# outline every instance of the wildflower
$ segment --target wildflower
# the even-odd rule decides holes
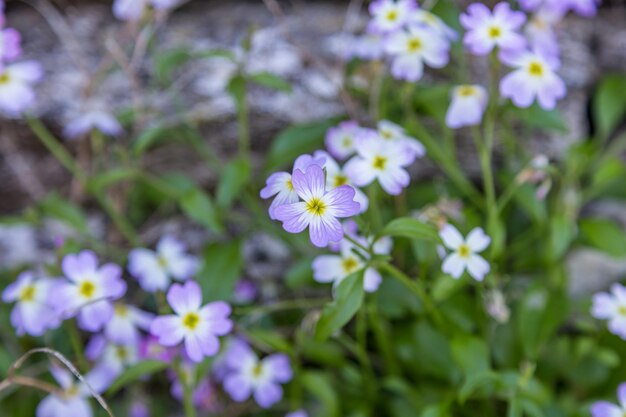
[[[326,191],[330,191],[345,184],[352,186],[355,191],[354,201],[360,204],[360,213],[366,212],[369,204],[368,197],[363,192],[352,184],[348,176],[334,159],[330,155],[323,151],[316,151],[314,155],[319,159],[324,158],[325,162],[323,166],[326,172]]]
[[[118,264],[108,263],[99,267],[97,256],[91,251],[85,250],[77,254],[71,254],[64,257],[62,263],[62,268],[67,280],[58,284],[53,291],[53,300],[55,308],[63,318],[70,318],[78,314],[78,323],[81,328],[88,331],[97,332],[113,318],[114,310],[112,301],[121,298],[126,291],[126,284],[121,277],[122,271]]]
[[[377,132],[380,137],[385,140],[401,144],[407,148],[407,152],[414,154],[415,157],[422,157],[425,153],[425,148],[418,140],[406,134],[404,128],[388,120],[380,120],[377,125]]]
[[[37,280],[32,272],[27,271],[21,273],[14,282],[7,286],[2,295],[3,302],[16,302],[10,316],[11,324],[16,328],[16,332],[18,336],[25,334],[33,336],[41,336],[49,329],[56,328],[60,323],[60,319],[49,302],[51,291],[54,285],[54,280],[45,278]]]
[[[196,257],[186,253],[186,249],[185,245],[174,237],[166,235],[161,238],[158,243],[155,251],[143,248],[138,248],[131,251],[129,255],[129,260],[128,269],[133,276],[138,279],[140,285],[146,292],[155,292],[158,290],[165,291],[169,285],[171,279],[182,281],[189,279],[196,271],[198,267],[198,261]]]
[[[443,68],[448,62],[449,42],[427,27],[414,25],[405,30],[400,30],[389,35],[386,44],[386,50],[392,57],[391,72],[394,77],[402,80],[415,82],[422,78],[424,70],[424,63],[434,68]]]
[[[548,8],[540,8],[531,18],[523,30],[529,42],[531,49],[541,50],[552,56],[559,56],[560,48],[555,28],[555,25],[561,20],[561,15],[553,10]]]
[[[172,8],[178,4],[179,0],[115,0],[113,4],[113,12],[116,18],[125,21],[137,21],[141,19],[148,6],[151,5],[158,10],[164,10]]]
[[[417,7],[415,0],[376,0],[370,4],[369,9],[372,19],[369,24],[368,30],[377,33],[384,33],[391,32],[402,27],[408,20],[411,14]]]
[[[385,141],[376,134],[362,135],[357,142],[357,155],[350,159],[344,167],[344,170],[355,185],[360,187],[367,186],[376,179],[386,192],[393,195],[400,194],[410,181],[409,174],[404,168],[412,163],[415,159],[415,154],[409,151],[403,143]]]
[[[276,220],[276,209],[285,204],[295,203],[299,201],[298,193],[294,189],[292,181],[292,174],[285,172],[278,172],[269,176],[266,181],[266,185],[260,192],[261,198],[266,199],[275,196],[269,208],[269,214],[271,219]],[[305,154],[298,157],[294,163],[293,169],[294,173],[297,170],[304,172],[312,165],[324,166],[324,160],[315,158],[310,155]]]
[[[159,339],[159,343],[164,346],[175,346],[184,341],[185,350],[190,359],[196,362],[202,361],[203,357],[215,355],[219,349],[219,340],[217,336],[223,336],[230,332],[232,324],[228,317],[231,311],[230,307],[227,303],[219,301],[210,303],[201,307],[202,296],[200,286],[195,281],[188,281],[184,285],[178,284],[172,285],[167,294],[167,301],[174,311],[173,315],[160,316],[154,319],[150,327],[150,332]]]
[[[529,51],[513,53],[503,53],[500,57],[504,63],[516,69],[504,77],[500,83],[500,92],[503,97],[510,98],[516,106],[525,108],[530,106],[536,98],[541,107],[547,110],[554,109],[557,101],[566,95],[566,87],[563,81],[555,72],[560,66],[559,60],[539,50],[533,52]]]
[[[3,28],[5,24],[5,17],[0,13],[0,68],[4,62],[12,61],[18,58],[21,54],[21,38],[20,34],[16,29],[10,28]]]
[[[236,304],[245,304],[250,303],[257,297],[258,291],[256,284],[252,280],[246,279],[241,279],[237,281],[234,291],[233,298]]]
[[[173,360],[177,353],[177,349],[169,347],[165,347],[159,344],[159,338],[152,335],[147,335],[140,340],[138,347],[138,356],[143,360],[147,359],[154,360],[158,360],[164,362],[169,363]]]
[[[282,399],[283,393],[281,385],[291,380],[292,376],[292,370],[287,355],[281,354],[272,354],[261,360],[244,341],[234,341],[224,357],[229,370],[223,381],[224,389],[235,401],[240,402],[245,401],[252,395],[257,403],[264,408],[268,408]]]
[[[127,368],[135,364],[139,361],[137,345],[122,345],[111,342],[101,335],[96,335],[91,338],[85,349],[85,358],[97,363],[91,371],[92,375],[97,375],[102,390],[108,388],[113,381]]]
[[[131,404],[129,408],[129,412],[128,413],[129,417],[150,417],[150,411],[148,405],[141,401],[134,400]]]
[[[517,32],[522,26],[526,20],[525,14],[521,12],[512,11],[508,3],[502,2],[496,5],[492,12],[483,3],[475,3],[470,5],[465,13],[460,16],[460,20],[462,25],[467,31],[463,39],[464,43],[473,54],[480,55],[487,55],[496,47],[503,49],[519,50],[525,47],[526,41],[522,35]]]
[[[284,417],[308,417],[308,414],[303,410],[296,410],[296,411],[289,413]]]
[[[595,403],[591,406],[591,410],[592,417],[621,417],[626,415],[626,383],[623,383],[618,386],[617,392],[617,396],[619,405],[614,404],[606,401],[599,401]]]
[[[465,239],[454,226],[447,224],[440,230],[439,234],[445,246],[452,251],[445,259],[442,265],[442,271],[456,279],[460,278],[464,270],[467,270],[470,275],[478,281],[482,281],[485,276],[490,270],[490,266],[481,256],[477,254],[487,248],[491,241],[490,237],[486,235],[481,228],[474,228]]]
[[[340,123],[338,126],[328,129],[325,139],[325,144],[330,154],[339,160],[343,160],[354,154],[356,138],[363,130],[356,121],[351,120]]]
[[[486,89],[479,85],[463,85],[455,87],[452,91],[452,101],[446,115],[446,125],[451,128],[455,129],[466,126],[471,126],[480,124],[488,102],[488,95]]]
[[[596,14],[599,3],[600,5],[600,0],[546,0],[547,5],[553,8],[562,15],[564,15],[571,10],[581,16],[588,17],[594,16]]]
[[[117,344],[124,345],[136,345],[140,339],[140,330],[148,330],[155,315],[141,310],[134,306],[121,303],[115,303],[112,318],[107,322],[104,329],[104,333],[108,340]]]
[[[294,171],[292,178],[293,189],[303,201],[281,205],[274,210],[275,218],[283,222],[283,228],[290,233],[299,233],[308,227],[311,241],[315,246],[324,247],[330,242],[339,241],[343,236],[343,229],[338,219],[352,216],[358,214],[360,207],[359,203],[354,201],[355,192],[354,188],[348,185],[342,185],[327,192],[325,173],[319,165],[310,165],[305,172],[298,169]]]
[[[436,15],[424,9],[417,8],[412,13],[409,19],[410,23],[424,26],[430,29],[439,36],[448,40],[449,41],[453,41],[457,39],[458,35],[456,31],[447,25]]]
[[[599,293],[594,295],[591,313],[593,317],[604,320],[608,320],[608,328],[610,332],[626,340],[626,287],[617,283],[612,285],[610,293]]]
[[[68,123],[63,132],[66,137],[70,139],[75,139],[87,134],[94,130],[97,130],[106,135],[111,136],[118,136],[123,133],[123,129],[115,117],[108,113],[103,111],[94,110],[92,111],[88,111],[82,114]]]
[[[25,110],[33,106],[35,102],[35,95],[32,86],[41,80],[43,73],[41,66],[36,61],[26,61],[5,66],[0,72],[0,111],[11,117],[17,117]]]
[[[368,61],[379,60],[383,58],[385,50],[384,36],[378,33],[365,33],[354,38],[347,47],[346,58],[357,58]]]

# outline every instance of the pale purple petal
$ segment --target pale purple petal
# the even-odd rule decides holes
[[[226,376],[223,383],[224,389],[231,397],[234,401],[241,402],[247,400],[250,396],[252,391],[252,387],[250,381],[242,375],[237,373],[233,373]]]
[[[470,256],[469,260],[467,260],[467,268],[468,272],[472,277],[478,281],[482,281],[487,273],[490,271],[490,265],[485,259],[478,255],[475,254]]]
[[[456,253],[452,253],[446,257],[442,265],[442,271],[447,274],[451,275],[452,277],[456,279],[460,278],[464,270],[466,265],[464,260]]]
[[[199,310],[202,300],[202,294],[199,285],[193,281],[189,281],[184,284],[173,284],[167,294],[167,300],[169,304],[176,313],[181,315],[187,312]]]
[[[174,346],[180,343],[184,336],[184,330],[181,324],[181,320],[178,316],[172,315],[165,316],[160,316],[154,319],[150,327],[150,333],[159,339],[159,344],[166,346]]]
[[[593,404],[591,410],[592,417],[623,417],[623,413],[621,409],[617,406],[608,402],[604,401],[600,401]]]
[[[464,243],[463,237],[457,229],[452,225],[448,223],[440,230],[439,235],[443,242],[446,247],[450,249],[455,250]]]
[[[257,404],[263,408],[268,408],[281,400],[283,395],[283,391],[281,386],[277,384],[273,383],[264,383],[256,388],[254,392],[254,398]]]

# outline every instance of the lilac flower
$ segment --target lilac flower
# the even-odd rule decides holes
[[[10,117],[18,117],[21,113],[34,105],[35,101],[35,95],[32,86],[41,80],[43,73],[41,66],[37,62],[31,61],[24,61],[26,62],[15,63],[4,67],[4,69],[0,69],[0,111]]]
[[[524,108],[530,106],[536,98],[541,107],[547,110],[554,109],[557,101],[566,95],[566,87],[563,81],[555,72],[560,66],[559,60],[540,51],[534,52],[527,51],[512,53],[502,53],[500,57],[504,63],[516,69],[504,77],[500,83],[500,92],[503,97],[510,98],[516,106]]]
[[[3,28],[5,24],[5,17],[0,13],[0,68],[4,62],[12,61],[18,58],[21,54],[21,37],[18,31],[12,28]]]
[[[452,101],[446,115],[446,125],[452,129],[456,129],[465,126],[471,126],[480,124],[488,102],[488,95],[486,89],[479,85],[462,85],[454,88],[452,92]]]
[[[442,265],[442,271],[456,279],[460,278],[466,268],[471,276],[478,281],[482,281],[487,273],[490,271],[490,266],[484,258],[477,254],[487,248],[491,241],[490,237],[486,235],[481,228],[474,228],[465,239],[454,226],[447,224],[440,230],[439,234],[445,246],[453,252],[447,256]]]
[[[94,110],[83,113],[69,123],[68,123],[63,132],[68,139],[75,139],[88,134],[93,130],[97,130],[106,135],[111,136],[118,136],[123,133],[123,129],[115,117],[108,113],[103,111]]]
[[[118,264],[108,263],[99,267],[97,256],[91,251],[85,250],[77,254],[72,254],[65,256],[62,262],[62,268],[67,280],[58,284],[53,291],[53,300],[56,311],[64,318],[70,318],[78,314],[78,323],[81,328],[88,331],[97,332],[113,317],[114,311],[112,300],[118,299],[126,293],[126,284],[121,277],[122,271]]]
[[[545,0],[549,7],[555,8],[554,9],[563,15],[570,11],[573,11],[579,15],[586,17],[591,17],[596,14],[598,5],[600,4],[600,0]]]
[[[299,201],[298,193],[294,189],[292,181],[292,174],[285,172],[276,172],[268,177],[266,181],[266,186],[260,192],[261,198],[266,199],[276,196],[269,207],[269,214],[271,219],[276,220],[276,210],[280,205],[295,203]],[[305,172],[312,165],[324,166],[324,160],[315,158],[310,155],[305,154],[298,157],[294,163],[293,171],[299,170]]]
[[[201,289],[195,281],[188,281],[184,285],[174,284],[167,293],[167,299],[175,314],[157,317],[152,323],[150,332],[159,338],[159,343],[164,346],[175,346],[184,341],[185,350],[191,360],[198,362],[202,361],[203,357],[215,355],[219,349],[219,340],[217,336],[222,336],[228,334],[232,328],[232,322],[228,317],[231,311],[230,307],[227,303],[219,301],[210,303],[201,307],[202,298]]]
[[[178,353],[176,348],[162,346],[159,342],[159,338],[152,335],[148,335],[141,340],[138,347],[138,354],[140,359],[144,360],[148,359],[153,360],[158,360],[163,362],[170,363]]]
[[[377,132],[383,140],[400,144],[406,147],[408,153],[412,153],[416,157],[422,157],[425,153],[425,149],[421,142],[414,138],[409,136],[402,127],[388,120],[380,120],[377,125]]]
[[[289,413],[284,417],[308,417],[308,414],[303,410],[296,410],[296,411]]]
[[[121,303],[116,303],[114,307],[114,312],[112,318],[105,324],[104,333],[108,340],[117,344],[124,345],[138,345],[141,335],[140,330],[148,330],[155,315],[141,310],[134,306]]]
[[[529,42],[531,49],[544,51],[544,53],[553,56],[558,56],[560,52],[560,48],[555,28],[555,25],[561,20],[561,15],[548,8],[541,8],[535,13],[524,28],[524,32]]]
[[[386,192],[393,195],[400,194],[410,181],[409,175],[404,168],[412,163],[415,159],[415,153],[409,152],[407,147],[402,143],[382,140],[378,134],[362,135],[357,142],[357,149],[358,155],[348,161],[344,169],[353,183],[360,187],[368,185],[376,179]]]
[[[351,186],[342,185],[327,192],[325,174],[322,168],[318,165],[312,165],[304,172],[298,169],[293,172],[292,181],[294,190],[303,201],[286,204],[277,207],[274,214],[277,220],[283,222],[283,228],[290,233],[300,233],[308,227],[311,241],[315,246],[324,247],[330,242],[339,241],[343,236],[343,229],[338,219],[352,216],[358,214],[360,207],[359,203],[354,201],[355,191]]]
[[[224,389],[236,402],[242,402],[253,396],[258,405],[264,408],[268,408],[282,399],[283,393],[281,385],[291,380],[292,372],[288,356],[284,354],[272,354],[260,360],[248,345],[241,340],[232,342],[226,354],[225,358],[229,371],[224,378]]]
[[[99,383],[101,391],[107,389],[114,380],[127,368],[139,362],[137,345],[122,345],[113,343],[109,341],[104,337],[100,335],[95,335],[89,341],[85,349],[85,357],[91,361],[96,362],[96,364],[90,373],[98,376]]]
[[[422,78],[424,70],[424,63],[434,68],[442,68],[448,63],[449,43],[446,39],[427,27],[414,25],[405,30],[401,30],[390,34],[386,42],[386,51],[392,56],[391,71],[392,75],[398,79],[415,82]]]
[[[33,336],[41,336],[49,329],[56,328],[60,323],[60,319],[53,308],[49,303],[51,291],[55,284],[54,280],[45,278],[37,280],[32,272],[27,271],[21,273],[13,283],[9,284],[2,294],[2,300],[7,303],[10,302],[16,302],[10,316],[11,324],[16,328],[16,332],[18,336],[25,334]]]
[[[237,281],[235,288],[233,298],[235,303],[242,304],[246,304],[250,303],[257,297],[258,293],[258,289],[256,285],[252,280],[246,279],[241,279]]]
[[[317,159],[322,158],[326,161],[323,166],[326,172],[326,191],[330,191],[343,185],[351,185],[355,190],[354,200],[360,205],[360,213],[366,212],[368,208],[369,202],[368,197],[359,189],[352,184],[348,176],[334,159],[329,154],[324,151],[316,151],[314,155]]]
[[[328,129],[325,139],[325,144],[331,155],[340,160],[343,160],[355,153],[355,142],[357,137],[363,130],[356,121],[350,120],[339,123],[338,126]]]
[[[617,396],[619,403],[619,405],[614,404],[606,401],[599,401],[594,403],[591,407],[591,413],[592,417],[623,417],[626,413],[626,383],[623,383],[618,386],[617,392]]]
[[[594,295],[591,313],[593,317],[604,320],[608,320],[608,328],[610,332],[626,340],[626,287],[617,283],[612,285],[611,289],[611,293],[599,293]]]
[[[174,8],[179,2],[179,0],[115,0],[113,4],[113,12],[116,18],[125,21],[137,21],[141,19],[148,6],[151,5],[158,10],[164,10]]]
[[[503,49],[519,50],[525,47],[526,41],[522,35],[517,32],[522,26],[526,19],[524,13],[520,12],[512,11],[508,3],[502,2],[494,6],[493,13],[483,3],[475,3],[468,6],[467,13],[460,15],[460,20],[462,25],[467,31],[464,37],[464,43],[473,54],[480,55],[487,55],[496,47]]]
[[[425,26],[441,37],[454,42],[458,37],[457,32],[447,25],[436,15],[424,9],[416,8],[411,14],[409,18],[410,24],[415,24]]]
[[[171,279],[183,281],[191,277],[197,270],[198,266],[198,262],[197,258],[186,253],[186,247],[183,243],[171,236],[166,235],[161,238],[157,245],[156,252],[148,249],[142,248],[135,249],[130,252],[128,268],[131,274],[138,279],[140,285],[146,292],[155,292],[158,290],[165,291],[169,285]]]
[[[368,61],[379,60],[383,58],[385,50],[384,36],[378,33],[365,33],[356,37],[352,40],[346,53],[346,58],[357,58]]]
[[[370,4],[369,9],[372,19],[369,24],[368,30],[377,33],[384,33],[391,32],[402,27],[408,20],[411,14],[417,7],[415,0],[375,0]]]

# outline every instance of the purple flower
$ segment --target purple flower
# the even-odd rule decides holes
[[[14,282],[7,286],[2,295],[2,300],[7,303],[10,302],[16,302],[10,317],[11,323],[16,329],[17,336],[20,336],[26,333],[32,336],[41,336],[49,329],[56,328],[60,323],[60,319],[49,302],[51,291],[55,284],[54,280],[45,278],[37,280],[32,272],[27,271],[21,273]]]
[[[308,414],[303,410],[297,410],[287,414],[285,417],[308,417]]]
[[[131,403],[130,408],[128,413],[129,417],[150,417],[150,412],[149,408],[144,402],[138,401],[137,402],[136,400]]]
[[[85,349],[85,357],[91,361],[97,362],[91,372],[92,374],[97,376],[98,384],[98,391],[105,391],[115,379],[127,368],[139,362],[137,345],[121,345],[110,342],[104,337],[100,335],[95,335],[89,341]]]
[[[600,4],[600,0],[544,0],[545,7],[553,9],[559,14],[564,15],[569,11],[573,11],[578,14],[585,17],[590,17],[596,14],[598,5]]]
[[[356,138],[363,130],[356,121],[350,120],[339,123],[338,126],[328,129],[325,139],[325,144],[331,155],[340,160],[343,160],[355,153],[355,144]]]
[[[159,344],[159,338],[152,335],[148,335],[141,340],[138,347],[138,354],[140,359],[144,360],[148,359],[153,360],[157,360],[169,363],[172,361],[177,354],[177,348],[165,347]]]
[[[531,49],[536,50],[542,50],[546,54],[553,56],[558,56],[560,52],[560,48],[555,28],[555,26],[561,19],[561,15],[548,8],[542,8],[537,11],[528,22],[525,27],[524,32],[529,41]]]
[[[452,92],[452,101],[446,115],[446,125],[452,129],[456,129],[465,126],[471,126],[481,124],[483,114],[487,106],[488,100],[488,94],[484,87],[477,85],[462,85],[454,88]]]
[[[368,197],[359,189],[352,184],[348,176],[335,160],[330,155],[324,151],[316,151],[314,155],[317,158],[322,158],[326,161],[323,166],[326,172],[326,191],[330,191],[343,185],[351,185],[355,190],[354,200],[360,205],[360,213],[363,213],[367,211],[369,204]]]
[[[155,315],[141,310],[134,306],[121,303],[116,303],[114,307],[114,312],[112,318],[105,324],[104,333],[109,341],[122,345],[138,345],[141,335],[140,330],[148,330]]]
[[[84,112],[67,124],[63,132],[65,137],[69,139],[76,139],[89,133],[94,130],[97,130],[106,135],[111,136],[120,136],[123,132],[122,127],[115,117],[106,112],[97,110]]]
[[[32,86],[41,80],[43,73],[41,66],[37,62],[31,61],[26,61],[9,65],[0,70],[0,111],[11,117],[18,117],[21,113],[34,105],[35,101],[35,95]]]
[[[16,60],[21,54],[21,37],[18,31],[12,28],[6,28],[4,29],[0,29],[0,67],[4,62]],[[0,28],[3,28],[5,23],[5,17],[0,13]]]
[[[235,287],[234,294],[234,299],[236,303],[242,304],[246,304],[251,302],[257,297],[258,291],[256,284],[252,281],[248,279],[240,279],[237,283]]]
[[[592,417],[623,417],[626,413],[626,383],[623,383],[618,386],[617,395],[619,405],[614,404],[606,401],[600,401],[595,403],[591,406],[591,410]]]
[[[226,363],[229,369],[223,381],[225,391],[237,402],[242,402],[253,396],[258,405],[264,408],[268,408],[282,399],[283,393],[281,385],[291,380],[292,372],[288,356],[284,354],[272,354],[260,360],[252,350],[245,342],[238,340],[231,343],[225,357]]]
[[[414,138],[409,136],[402,127],[388,120],[382,120],[377,123],[377,133],[383,140],[402,145],[406,147],[406,152],[413,154],[415,158],[425,156],[425,149],[421,142]]]
[[[338,219],[352,216],[358,214],[360,207],[359,203],[354,201],[355,191],[351,186],[342,185],[327,192],[325,174],[322,168],[317,165],[312,165],[304,172],[298,169],[293,172],[292,181],[294,190],[302,201],[282,205],[277,207],[274,214],[277,219],[283,222],[283,228],[290,233],[300,233],[308,227],[311,241],[315,246],[324,247],[329,243],[341,240],[343,236],[343,229]]]
[[[382,59],[384,55],[384,36],[378,33],[365,33],[352,39],[348,46],[345,54],[347,59],[352,58],[357,58],[369,61]]]
[[[521,12],[512,11],[508,3],[502,2],[494,6],[493,13],[483,3],[475,3],[468,6],[467,13],[460,15],[460,20],[462,25],[467,31],[463,39],[464,43],[471,53],[478,55],[487,55],[495,48],[517,50],[524,48],[526,44],[525,38],[518,32],[526,20],[525,14]]]
[[[447,25],[436,15],[426,10],[417,8],[411,14],[409,24],[415,24],[427,27],[435,33],[436,33],[441,37],[454,42],[458,37],[457,32]]]
[[[541,107],[547,110],[554,109],[557,101],[566,96],[566,87],[563,81],[555,72],[560,66],[559,60],[539,50],[534,52],[527,51],[504,53],[500,54],[501,60],[506,64],[516,69],[504,77],[500,83],[500,92],[503,97],[510,98],[516,106],[524,108],[529,107],[536,99]]]
[[[626,287],[620,284],[613,284],[610,293],[598,293],[593,296],[593,303],[591,313],[593,317],[604,320],[608,320],[608,328],[610,332],[626,340]]]
[[[81,328],[88,331],[97,332],[112,319],[114,312],[112,300],[118,299],[126,293],[126,284],[121,277],[122,271],[118,264],[108,263],[99,267],[97,256],[91,251],[85,250],[77,254],[72,254],[65,256],[62,262],[62,270],[68,280],[59,283],[53,291],[53,301],[56,311],[64,318],[70,318],[78,315],[78,323]]]
[[[270,206],[269,211],[270,218],[276,220],[276,209],[281,205],[294,203],[299,201],[298,193],[294,190],[292,179],[292,174],[285,172],[278,172],[269,176],[266,182],[266,186],[260,192],[260,197],[264,199],[275,197]],[[306,154],[298,157],[294,162],[293,171],[299,170],[305,172],[310,166],[314,165],[323,166],[325,160],[312,157],[311,155]]]
[[[184,285],[176,284],[172,285],[167,294],[167,299],[175,314],[157,317],[152,323],[150,331],[153,335],[159,338],[159,343],[164,346],[175,346],[183,342],[189,358],[195,362],[200,362],[206,356],[214,356],[219,350],[219,340],[217,336],[227,335],[232,330],[232,323],[229,317],[232,308],[226,303],[221,301],[213,302],[201,307],[202,298],[201,289],[195,281],[188,281]]]
[[[391,32],[402,27],[407,22],[411,15],[411,12],[417,8],[416,0],[374,0],[369,7],[369,11],[372,17],[368,27],[368,31],[379,33],[384,33]]]

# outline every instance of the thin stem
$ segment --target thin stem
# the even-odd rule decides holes
[[[364,251],[368,254],[372,255],[372,250],[356,240],[354,238],[347,234],[344,234],[344,238],[356,246]]]
[[[377,299],[377,293],[374,293],[367,310],[370,321],[370,326],[374,334],[374,336],[385,361],[386,367],[390,375],[399,375],[399,367],[393,352],[390,342],[392,340],[385,327],[385,323],[378,312]]]
[[[237,116],[239,140],[239,150],[240,156],[249,159],[250,155],[250,141],[249,118],[249,109],[247,99],[247,83],[244,76],[243,79],[243,86],[241,90],[241,96],[237,98]]]
[[[180,364],[180,360],[174,364],[174,367],[178,377],[183,387],[183,401],[184,411],[185,417],[196,417],[197,414],[196,409],[193,403],[193,390],[194,390],[192,378],[189,378],[185,373]]]
[[[375,232],[379,232],[382,228],[383,224],[382,216],[379,204],[380,199],[379,198],[378,185],[375,183],[369,186],[367,190],[369,202],[369,211],[371,214],[371,219]]]

